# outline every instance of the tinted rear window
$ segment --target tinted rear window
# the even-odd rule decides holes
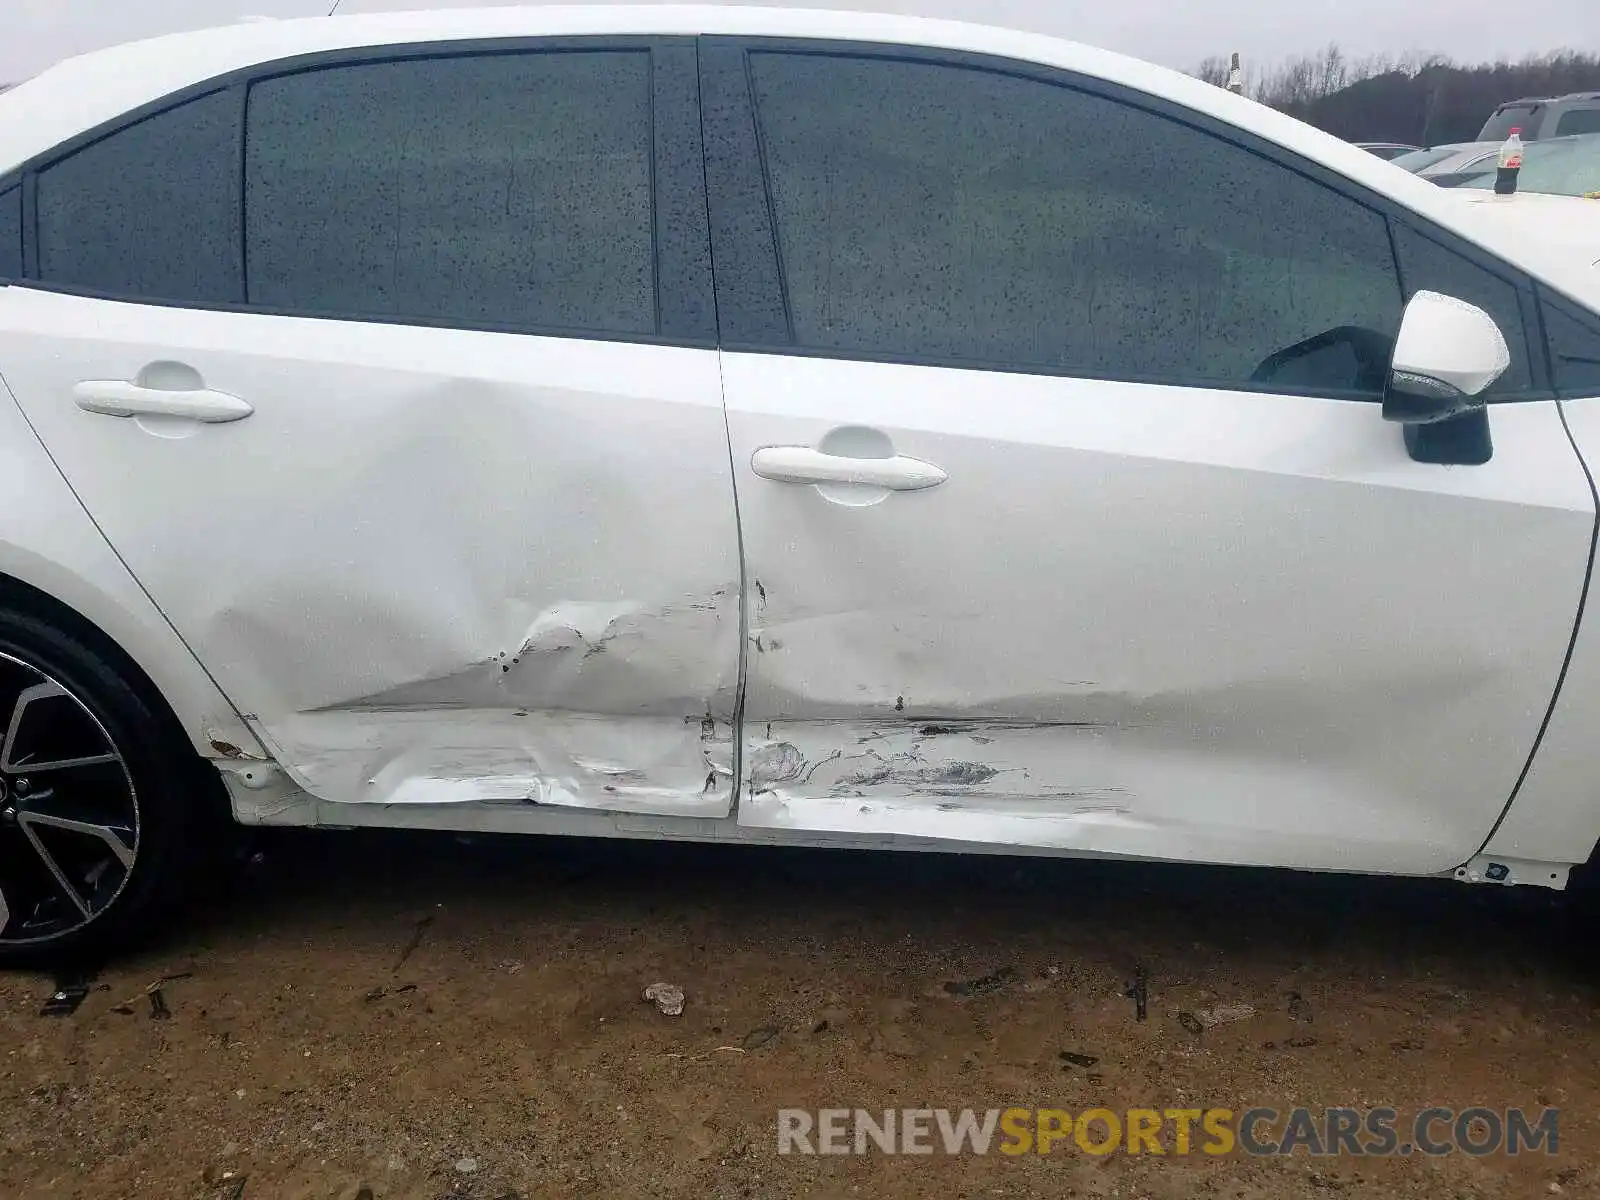
[[[1536,117],[1542,106],[1538,105],[1520,105],[1501,108],[1490,117],[1475,140],[1484,141],[1504,141],[1514,127],[1519,127],[1523,141],[1530,140],[1538,136]]]
[[[250,303],[308,314],[406,318],[477,325],[620,333],[655,333],[650,55],[645,51],[585,51],[512,54],[366,63],[267,79],[250,88],[246,160],[246,259]]]
[[[115,132],[42,170],[37,177],[37,234],[39,274],[43,281],[144,299],[230,303],[240,299],[239,258],[238,147],[240,105],[236,94],[224,91],[190,101]]]

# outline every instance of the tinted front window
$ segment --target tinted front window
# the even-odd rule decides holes
[[[354,65],[266,80],[251,87],[246,157],[247,271],[250,303],[314,314],[384,316],[527,328],[648,333],[656,329],[652,230],[650,58],[645,51],[497,55]]]
[[[0,193],[0,280],[20,277],[22,272],[21,187],[13,187]]]
[[[1549,300],[1543,307],[1545,326],[1550,346],[1552,367],[1557,388],[1564,397],[1600,397],[1600,316],[1569,307],[1560,301]]]
[[[1268,367],[1273,355],[1337,330],[1393,338],[1402,304],[1383,218],[1281,166],[1174,121],[1065,87],[983,70],[878,59],[756,52],[751,68],[795,340],[802,346],[895,358],[1224,387],[1255,382],[1296,390],[1379,393],[1384,373],[1340,334],[1314,352]]]
[[[1451,296],[1482,308],[1498,324],[1512,354],[1509,369],[1491,386],[1490,396],[1501,396],[1527,391],[1532,384],[1525,327],[1517,289],[1511,282],[1397,222],[1393,234],[1408,298],[1423,289]]]
[[[224,91],[193,100],[120,130],[43,169],[37,177],[37,233],[39,276],[46,282],[153,300],[229,302],[240,299],[238,264],[238,125],[241,107],[235,94]]]

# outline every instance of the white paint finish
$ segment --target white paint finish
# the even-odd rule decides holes
[[[583,763],[611,758],[630,772],[635,805],[700,813],[730,804],[726,778],[708,787],[699,723],[732,720],[739,664],[737,540],[716,354],[712,351],[119,304],[12,286],[0,289],[0,357],[15,394],[106,535],[229,696],[307,787],[332,800],[458,801],[539,793],[547,803],[622,804],[612,773]],[[184,363],[214,388],[256,407],[248,422],[150,427],[80,411],[72,395],[80,379],[135,379],[150,362]],[[597,743],[570,734],[564,722],[587,714],[629,732]],[[386,727],[382,755],[368,753],[375,729]]]
[[[448,707],[291,715],[260,735],[294,782],[313,794],[343,802],[387,805],[501,803],[587,808],[668,816],[716,817],[728,814],[733,742],[729,724],[692,717],[674,723],[657,717],[500,708]]]
[[[1128,57],[1037,34],[957,22],[868,13],[727,6],[597,5],[583,6],[500,7],[355,15],[228,26],[150,39],[71,58],[0,95],[0,174],[62,141],[144,103],[230,71],[308,53],[354,47],[492,38],[630,33],[664,35],[714,34],[855,40],[946,48],[1040,63],[1112,81],[1222,119],[1323,164],[1490,248],[1559,288],[1584,288],[1579,265],[1542,243],[1499,224],[1476,227],[1449,192],[1296,119],[1183,74]]]
[[[724,354],[724,376],[752,600],[746,702],[748,776],[739,820],[752,825],[1004,840],[1106,853],[1315,868],[1434,873],[1474,853],[1507,799],[1549,700],[1579,600],[1593,516],[1589,490],[1551,402],[1494,407],[1495,458],[1481,468],[1415,464],[1374,404],[765,355]],[[757,446],[815,444],[840,424],[879,429],[897,452],[938,464],[950,477],[941,487],[858,509],[754,476],[747,465]],[[919,734],[938,723],[975,724],[976,737]]]
[[[1422,290],[1408,301],[1394,347],[1392,369],[1395,374],[1410,375],[1445,384],[1463,396],[1478,396],[1508,369],[1511,359],[1505,337],[1493,319],[1478,306],[1439,293]]]
[[[241,399],[208,389],[170,390],[147,387],[123,380],[82,381],[73,388],[74,400],[83,411],[115,417],[154,416],[181,418],[206,423],[226,423],[248,417],[253,411],[252,406]]]
[[[912,716],[909,704],[898,723],[774,721],[774,735],[789,739],[786,768],[773,777],[760,766],[774,757],[765,739],[750,739],[750,787],[739,808],[740,823],[759,828],[902,835],[1076,850],[1080,853],[1311,867],[1409,873],[1438,869],[1418,862],[1459,862],[1457,848],[1418,806],[1396,806],[1361,785],[1350,768],[1314,773],[1282,753],[1226,754],[1189,729],[1190,714],[1145,709],[1146,725],[1031,723],[1024,719],[928,720]],[[1064,708],[1079,697],[1086,708],[1095,705],[1091,688],[1066,689],[1053,700]],[[798,748],[837,747],[824,757],[810,758]]]
[[[937,466],[904,456],[880,457],[851,457],[823,452],[807,445],[759,448],[752,456],[751,467],[756,475],[773,481],[802,484],[836,483],[861,486],[884,491],[913,491],[935,486],[945,481],[948,475]]]
[[[1556,285],[1570,296],[1600,311],[1600,248],[1600,200],[1524,192],[1502,197],[1480,189],[1439,189],[1454,204],[1479,242],[1500,246],[1515,244],[1538,256],[1566,259],[1570,268]]]
[[[1370,406],[849,363],[728,356],[731,415],[753,581],[750,777],[742,828],[724,820],[737,643],[735,541],[712,353],[120,305],[0,288],[0,367],[123,556],[252,718],[293,779],[359,823],[882,845],[983,847],[1434,873],[1461,861],[1500,806],[1541,717],[1575,605],[1590,522],[1590,499],[1549,404],[1495,408],[1496,458],[1485,467],[1446,469],[1413,464]],[[1233,122],[1382,193],[1580,299],[1600,300],[1595,204],[1463,198],[1256,104],[1147,64],[1032,35],[889,16],[665,6],[480,10],[289,22],[164,38],[67,62],[0,99],[0,172],[131,107],[239,67],[337,47],[514,36],[699,32],[896,41],[1032,60],[1107,79]],[[147,665],[202,748],[252,757],[260,750],[109,551],[27,432],[0,445],[23,460],[27,502],[0,509],[0,566],[83,610]],[[1583,721],[1557,726],[1501,836],[1529,861],[1576,859],[1594,842],[1595,815],[1574,800],[1599,680],[1567,693]],[[749,464],[763,446],[801,446],[848,458],[829,438],[861,429],[949,478],[927,492],[893,494],[878,476],[796,487],[755,478]],[[257,409],[249,422],[206,426],[167,411],[111,420],[74,409],[71,388],[84,380],[134,381],[174,363]],[[941,718],[975,727],[959,734],[921,734]]]
[[[1113,858],[1118,856],[1047,847],[1008,845],[991,841],[960,842],[886,834],[816,832],[810,829],[765,828],[739,824],[732,818],[667,817],[519,804],[410,805],[398,807],[330,804],[316,799],[278,773],[261,779],[262,769],[220,763],[237,821],[252,826],[374,827],[498,834],[633,838],[667,841],[817,848],[909,851],[1060,858]],[[1521,883],[1560,889],[1567,883],[1567,863],[1478,858],[1465,867],[1433,874],[1437,878],[1471,882]],[[1499,861],[1512,872],[1506,880],[1489,880],[1483,873],[1491,861]]]
[[[1497,832],[1484,848],[1486,854],[1578,863],[1587,860],[1600,835],[1600,610],[1600,585],[1593,582],[1559,699],[1526,778]],[[1574,440],[1591,470],[1600,473],[1600,398],[1564,401],[1565,414]],[[1533,591],[1537,577],[1530,576],[1522,582]]]
[[[101,535],[33,433],[9,391],[10,375],[7,361],[0,356],[0,573],[35,587],[67,605],[116,642],[159,688],[198,751],[214,755],[213,742],[225,743],[247,753],[264,753],[251,732]]]

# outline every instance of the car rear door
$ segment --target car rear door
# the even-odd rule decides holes
[[[679,815],[726,814],[739,651],[737,543],[715,343],[692,40],[609,37],[343,52],[193,90],[30,165],[19,181],[26,197],[27,279],[0,289],[0,374],[110,542],[295,780],[321,799],[344,803],[524,802]]]
[[[741,824],[1209,861],[1391,872],[1445,871],[1473,853],[1510,797],[1551,701],[1583,587],[1594,506],[1528,330],[1528,286],[1518,275],[1309,163],[1148,96],[1045,68],[907,48],[706,40],[701,54],[724,377],[751,605]],[[1483,306],[1515,350],[1486,425],[1431,431],[1410,455],[1400,430],[1379,418],[1388,357],[1405,298],[1426,287]]]

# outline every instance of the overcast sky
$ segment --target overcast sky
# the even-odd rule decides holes
[[[1519,0],[1514,4],[1485,0],[855,0],[801,0],[802,6],[860,8],[962,18],[1043,31],[1187,70],[1208,54],[1236,49],[1262,64],[1337,41],[1352,57],[1374,52],[1437,51],[1469,62],[1567,47],[1600,52],[1600,4],[1595,0]],[[244,15],[299,16],[325,14],[333,0],[0,0],[0,81],[23,79],[62,57],[130,39],[232,21]],[[340,12],[479,6],[482,0],[342,0]]]

